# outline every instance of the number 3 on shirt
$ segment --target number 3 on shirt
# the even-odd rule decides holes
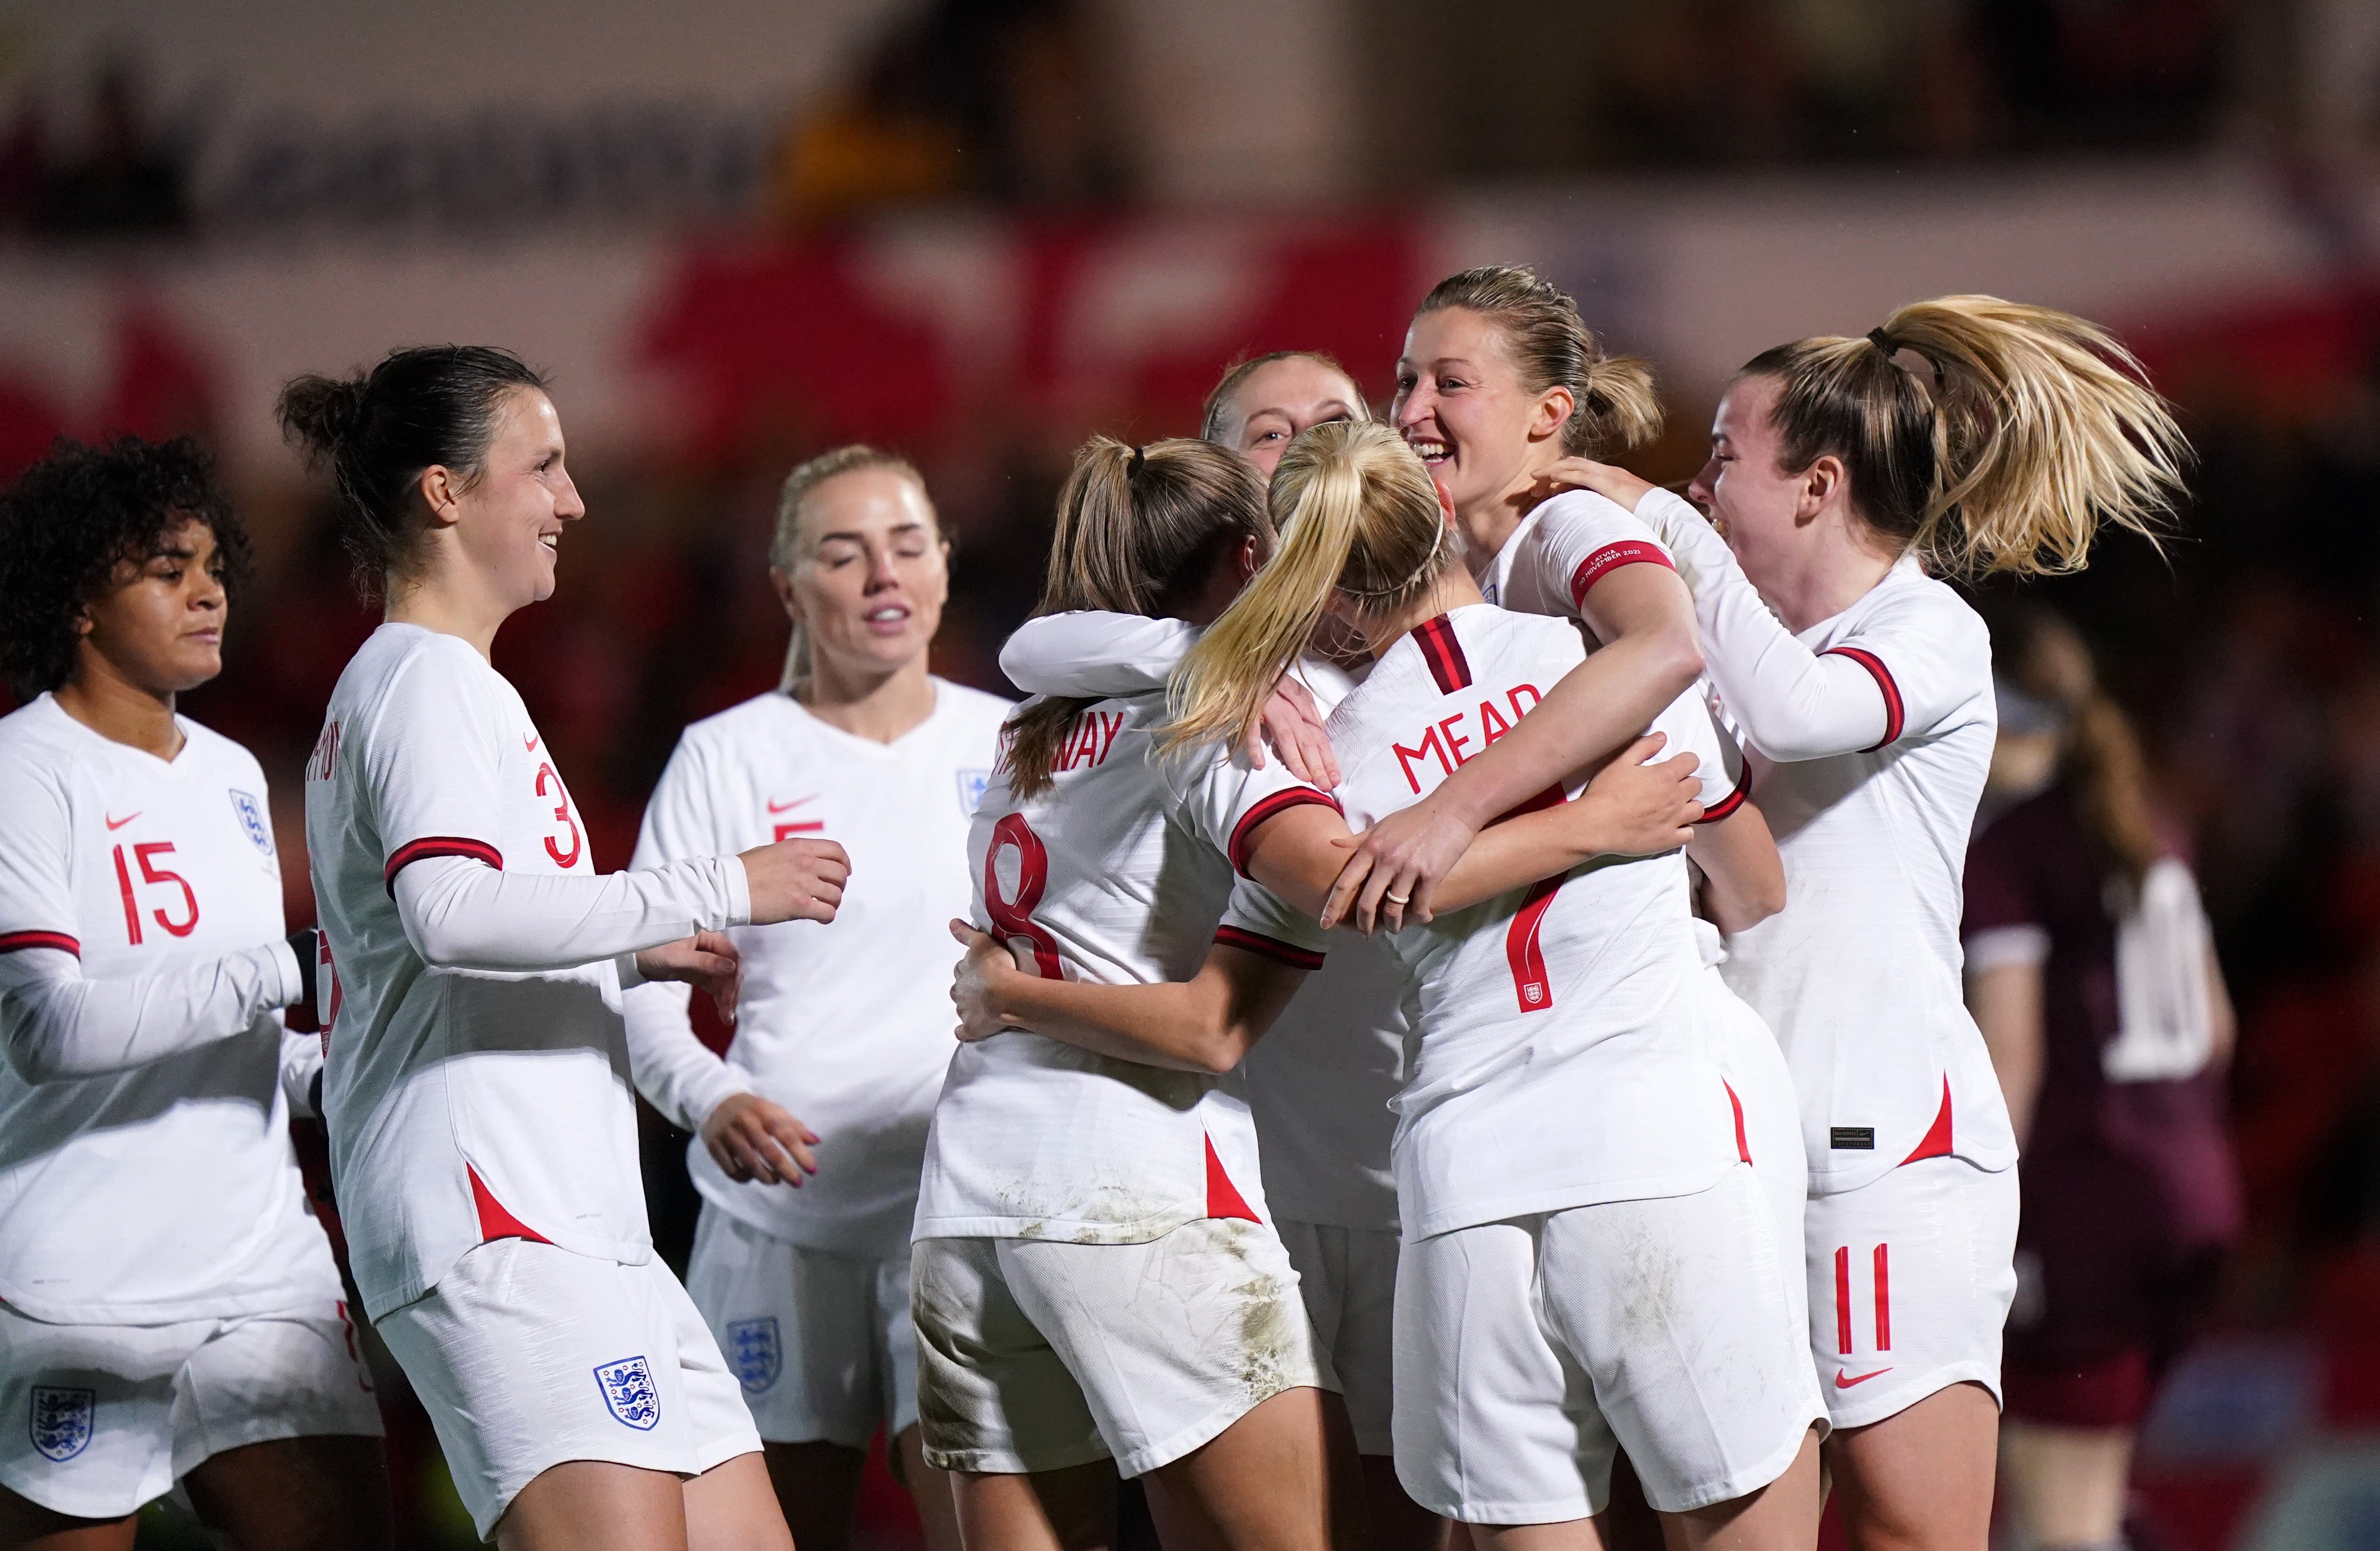
[[[1011,813],[996,823],[984,862],[983,891],[987,913],[1005,939],[1024,938],[1032,943],[1037,970],[1042,978],[1063,978],[1057,943],[1046,928],[1032,920],[1029,913],[1039,904],[1047,882],[1048,862],[1046,848],[1021,814]],[[1017,889],[1014,899],[1002,896],[997,864],[1003,849],[1011,845],[1017,850]]]
[[[566,792],[557,773],[549,763],[540,763],[537,775],[536,792],[539,796],[558,795],[562,798],[552,811],[554,819],[566,827],[569,843],[566,854],[552,834],[544,839],[545,849],[558,866],[565,870],[572,868],[581,853],[582,843],[579,830],[571,815]],[[549,780],[554,791],[549,793]]]
[[[187,915],[181,920],[174,920],[164,907],[154,908],[150,912],[156,924],[176,938],[188,936],[200,919],[200,908],[190,885],[181,875],[155,866],[152,857],[171,854],[175,850],[174,842],[142,842],[130,847],[143,881],[149,884],[171,884],[180,891]],[[114,847],[114,863],[122,898],[129,945],[141,945],[144,927],[124,844]]]

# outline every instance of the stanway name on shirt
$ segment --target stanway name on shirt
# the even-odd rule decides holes
[[[1442,776],[1449,776],[1481,750],[1512,730],[1524,712],[1542,699],[1542,693],[1531,684],[1513,685],[1505,695],[1509,717],[1489,698],[1481,698],[1476,712],[1459,711],[1425,727],[1411,748],[1399,740],[1392,742],[1392,750],[1412,792],[1418,795],[1425,788],[1414,771],[1416,764],[1427,757],[1435,757]],[[1464,728],[1475,725],[1479,732],[1475,740]]]

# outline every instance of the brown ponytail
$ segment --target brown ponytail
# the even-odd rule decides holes
[[[1044,589],[1036,616],[1085,609],[1159,616],[1187,606],[1221,559],[1253,537],[1269,543],[1272,533],[1262,483],[1248,460],[1200,440],[1171,439],[1138,448],[1097,435],[1082,446],[1061,495]],[[1046,789],[1074,721],[1092,699],[1050,697],[1031,703],[1009,721],[1002,763],[1014,796],[1026,800]]]
[[[2083,829],[2106,850],[2135,894],[2149,869],[2167,854],[2154,827],[2145,761],[2130,718],[2099,685],[2087,644],[2065,619],[2045,607],[2027,603],[2014,608],[1994,624],[1995,653],[2001,675],[2018,689],[2058,709],[2065,717],[2058,768]]]

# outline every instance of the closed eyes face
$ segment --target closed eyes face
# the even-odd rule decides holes
[[[790,576],[772,572],[789,615],[808,628],[813,658],[860,674],[890,673],[921,657],[930,646],[948,596],[948,548],[927,494],[915,479],[898,469],[874,467],[840,474],[815,486],[802,504],[802,552]]]
[[[1689,486],[1689,498],[1704,507],[1737,555],[1748,576],[1757,587],[1795,536],[1796,520],[1809,482],[1803,474],[1785,472],[1779,466],[1780,439],[1772,422],[1779,385],[1773,377],[1739,377],[1723,397],[1714,417],[1710,456]]]
[[[1311,357],[1291,357],[1258,367],[1232,393],[1232,413],[1220,429],[1226,444],[1248,456],[1269,481],[1285,447],[1295,435],[1318,424],[1365,418],[1361,393],[1346,376]]]
[[[119,677],[154,694],[179,694],[201,685],[221,673],[223,631],[227,610],[222,560],[212,526],[191,517],[168,529],[149,555],[119,561],[106,584],[86,605],[79,623],[84,651],[103,657]]]

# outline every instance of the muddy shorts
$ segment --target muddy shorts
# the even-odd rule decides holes
[[[921,1239],[912,1246],[912,1305],[917,1327],[918,1404],[926,1462],[941,1469],[996,1473],[1040,1472],[1111,1458],[1128,1478],[1173,1461],[1212,1439],[1258,1403],[1295,1387],[1340,1387],[1315,1338],[1288,1254],[1270,1226],[1240,1219],[1204,1218],[1144,1243],[1117,1245],[985,1238]]]
[[[1615,1451],[1624,1447],[1654,1509],[1683,1512],[1740,1497],[1779,1477],[1827,1413],[1788,1284],[1801,1273],[1797,1247],[1777,1244],[1771,1204],[1753,1169],[1740,1167],[1695,1195],[1597,1204],[1468,1227],[1405,1244],[1400,1256],[1395,1316],[1395,1461],[1402,1484],[1417,1504],[1470,1524],[1547,1524],[1587,1517],[1607,1508]]]

